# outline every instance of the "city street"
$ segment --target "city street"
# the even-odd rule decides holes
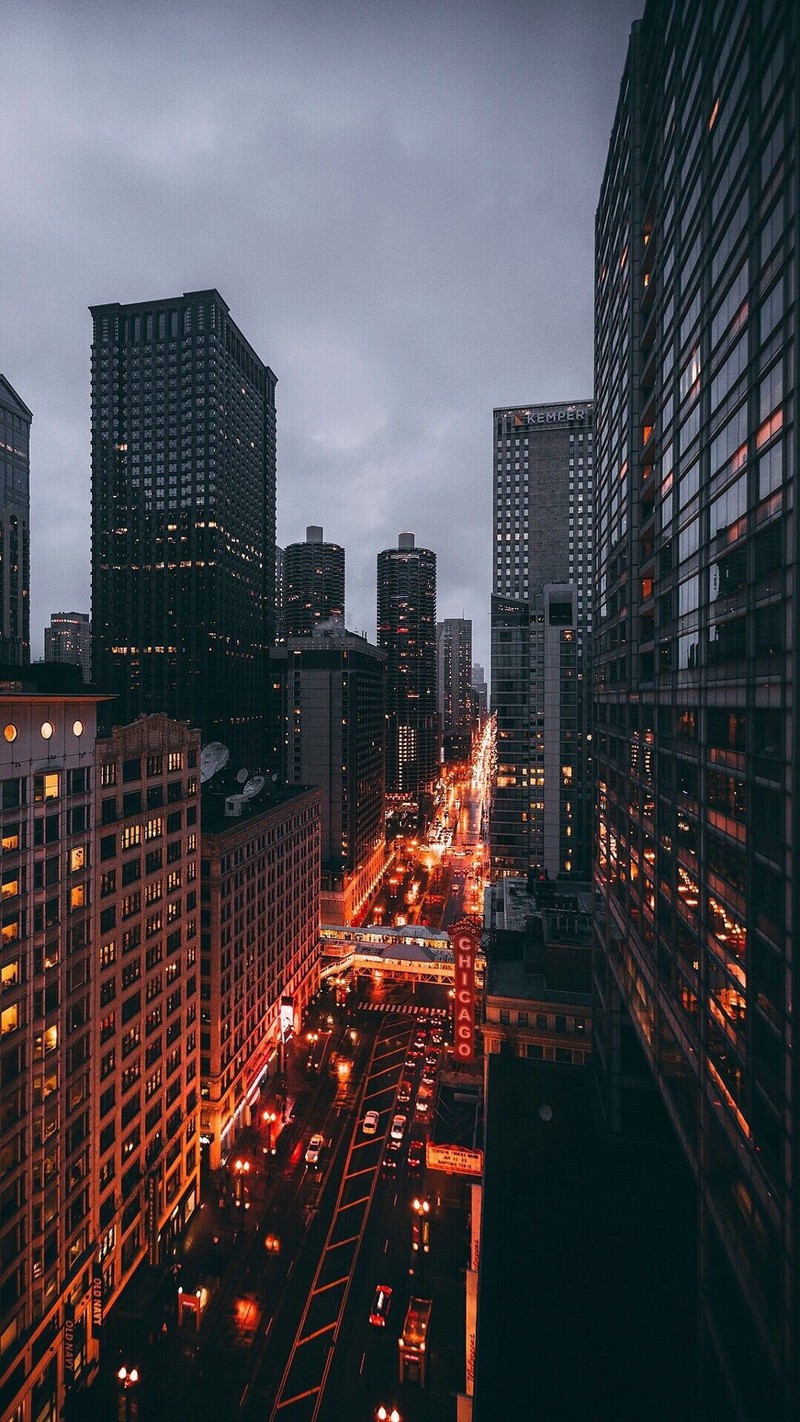
[[[355,1030],[357,1038],[349,1074],[342,1085],[331,1058],[328,1073],[315,1083],[306,1081],[304,1044],[289,1057],[287,1112],[296,1116],[279,1130],[254,1124],[238,1141],[236,1155],[197,1213],[170,1270],[152,1273],[107,1331],[102,1377],[70,1412],[75,1422],[100,1422],[134,1399],[139,1422],[156,1422],[184,1413],[198,1419],[297,1419],[330,1422],[372,1417],[381,1402],[421,1421],[455,1417],[454,1393],[463,1387],[463,1269],[466,1265],[466,1196],[462,1182],[445,1177],[425,1178],[424,1141],[438,1129],[438,1089],[424,1086],[419,1073],[434,1081],[445,1060],[447,997],[441,989],[378,985],[334,1022],[334,1041]],[[398,1342],[409,1297],[420,1294],[433,1300],[427,1387],[398,1381]],[[413,1199],[424,1200],[428,1250],[412,1251]],[[391,1306],[384,1326],[369,1323],[374,1294],[381,1284],[391,1290]],[[179,1292],[204,1295],[199,1326],[193,1309],[179,1316]],[[123,1395],[117,1376],[120,1365],[137,1368],[135,1391]],[[317,1168],[306,1164],[307,1144],[317,1132],[325,1141]],[[414,1104],[420,1095],[433,1101],[430,1120],[419,1120]],[[376,1134],[365,1135],[361,1122],[371,1109],[379,1113]],[[402,1115],[402,1137],[393,1151],[389,1127]],[[419,1167],[407,1162],[412,1140],[423,1146]],[[413,1039],[427,1040],[426,1055],[413,1052]],[[396,1100],[402,1082],[405,1105]]]
[[[486,726],[469,765],[448,768],[435,793],[436,809],[425,840],[401,836],[395,839],[393,868],[362,917],[364,922],[400,926],[405,922],[447,929],[463,915],[482,914],[483,890],[489,870],[485,843],[491,779],[494,728],[491,720]]]
[[[168,1269],[143,1268],[105,1331],[100,1379],[71,1406],[71,1422],[98,1422],[118,1411],[152,1422],[185,1412],[196,1419],[296,1419],[300,1422],[341,1422],[373,1418],[381,1405],[419,1421],[455,1418],[455,1395],[464,1385],[464,1282],[467,1253],[468,1188],[456,1177],[426,1178],[424,1147],[427,1138],[475,1145],[475,1113],[454,1104],[452,1085],[444,1086],[450,1030],[450,997],[441,986],[364,979],[339,1008],[325,991],[288,1056],[285,1079],[272,1078],[223,1170],[204,1181],[203,1200]],[[443,780],[427,841],[396,843],[394,870],[372,909],[374,917],[447,927],[464,914],[480,912],[485,866],[481,835],[491,741],[487,734],[470,768]],[[426,1385],[399,1381],[398,1340],[411,1296],[432,1299]],[[378,1289],[389,1299],[383,1321],[369,1321]],[[318,1075],[307,1067],[312,1038],[324,1059]],[[375,1134],[365,1134],[361,1126],[367,1111],[379,1113]],[[121,1388],[119,1368],[136,1369],[136,1383]],[[424,1219],[427,1247],[411,1247]],[[390,1140],[390,1127],[402,1116],[400,1140]]]

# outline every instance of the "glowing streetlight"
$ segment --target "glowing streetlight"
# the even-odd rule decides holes
[[[138,1416],[138,1398],[135,1390],[139,1380],[139,1374],[136,1367],[129,1369],[122,1365],[117,1372],[116,1377],[120,1389],[118,1405],[118,1422],[137,1422]]]
[[[277,1119],[277,1112],[270,1110],[265,1110],[262,1114],[262,1120],[265,1124],[267,1129],[268,1147],[267,1147],[269,1154],[275,1154],[275,1147],[273,1143],[273,1135],[272,1131],[273,1125]]]
[[[234,1162],[235,1186],[235,1196],[236,1202],[244,1209],[248,1208],[249,1204],[244,1198],[244,1180],[250,1172],[250,1161],[237,1158]]]

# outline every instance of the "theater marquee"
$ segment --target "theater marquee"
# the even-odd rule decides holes
[[[453,945],[455,992],[454,1017],[454,1054],[456,1062],[467,1063],[475,1060],[475,961],[479,946],[480,929],[468,920],[462,920],[451,928],[451,940]]]

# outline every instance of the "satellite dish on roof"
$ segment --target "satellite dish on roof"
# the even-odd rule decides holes
[[[200,783],[205,783],[212,778],[214,774],[226,764],[229,758],[229,750],[224,744],[218,741],[214,741],[201,748],[200,765]]]
[[[256,775],[247,781],[242,792],[243,796],[251,800],[262,791],[266,783],[264,776]]]
[[[246,768],[242,768],[237,772],[236,779],[239,784],[243,785],[248,780],[249,772]]]

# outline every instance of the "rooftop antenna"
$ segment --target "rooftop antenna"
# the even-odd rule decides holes
[[[242,793],[247,799],[251,799],[258,795],[263,789],[266,783],[263,775],[256,775],[248,780],[243,789]]]
[[[249,777],[249,772],[246,768],[242,768],[237,772],[236,777],[237,782],[241,785],[245,784]]]

